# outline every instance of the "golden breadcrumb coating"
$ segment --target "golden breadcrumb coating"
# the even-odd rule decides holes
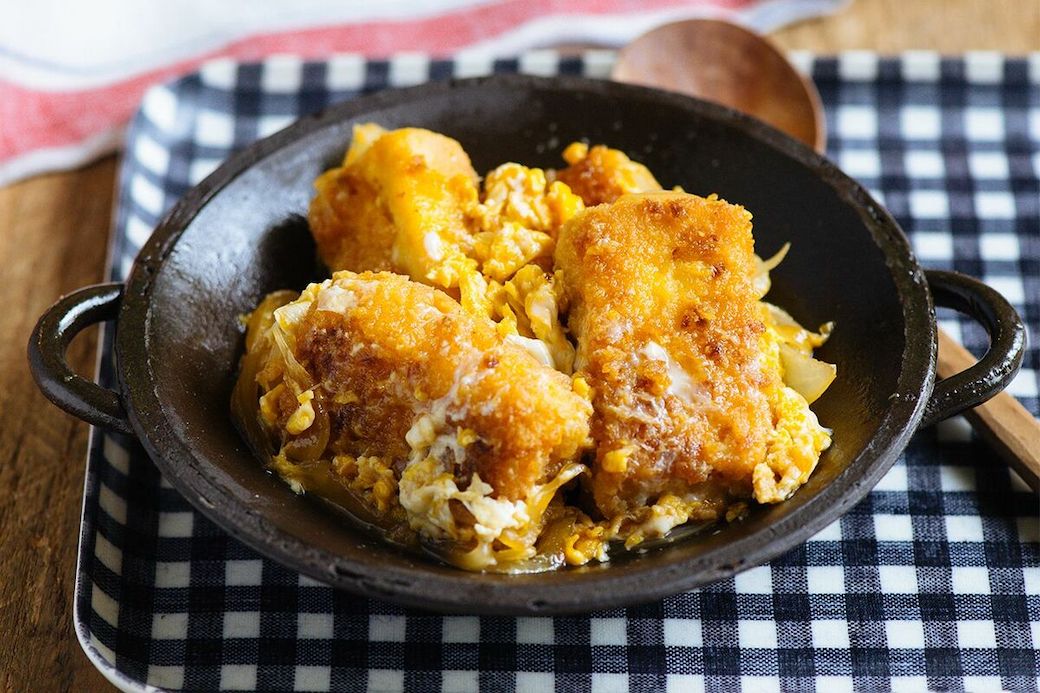
[[[556,180],[563,182],[589,206],[610,202],[625,194],[658,191],[662,188],[653,175],[645,166],[630,159],[621,151],[600,145],[590,147],[584,143],[574,142],[564,150],[563,157],[569,166],[556,172]]]
[[[753,476],[803,463],[802,456],[772,440],[785,390],[778,362],[762,355],[777,346],[767,331],[768,316],[756,293],[751,215],[741,207],[682,193],[660,192],[625,196],[577,215],[561,231],[555,257],[570,308],[569,329],[577,341],[576,370],[587,379],[594,392],[593,436],[597,446],[591,486],[596,505],[606,517],[615,517],[673,495],[715,506],[727,495],[751,497]],[[806,405],[794,439],[810,448],[805,457],[817,458],[827,438]]]
[[[256,410],[280,448],[277,470],[307,488],[307,478],[295,475],[292,464],[328,460],[355,491],[370,492],[366,499],[377,513],[397,504],[387,496],[397,491],[412,528],[434,539],[477,541],[472,533],[485,531],[488,544],[507,529],[528,531],[537,519],[528,503],[569,465],[568,480],[584,468],[573,463],[588,444],[589,400],[574,392],[570,378],[540,363],[525,350],[503,338],[489,320],[472,317],[449,295],[396,274],[338,272],[330,280],[309,286],[298,298],[272,310],[254,323],[261,334],[250,334],[247,357],[260,356],[253,377],[260,390]],[[294,443],[308,440],[304,455]],[[317,430],[324,445],[309,441]],[[526,548],[533,554],[534,531]]]
[[[472,220],[467,216],[477,201],[476,174],[458,141],[424,129],[408,128],[384,132],[376,126],[360,126],[343,165],[321,175],[315,183],[317,192],[307,216],[323,262],[334,271],[396,270],[435,286],[450,288],[458,285],[460,273],[476,264],[466,257],[473,247]]]

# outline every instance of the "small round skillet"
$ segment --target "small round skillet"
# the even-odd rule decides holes
[[[427,85],[360,98],[307,118],[236,155],[187,195],[165,218],[141,252],[126,283],[88,287],[60,300],[41,320],[29,346],[30,361],[40,387],[57,405],[94,424],[137,435],[168,480],[205,515],[266,556],[337,587],[414,606],[473,613],[548,613],[581,611],[643,602],[708,583],[772,559],[810,537],[862,499],[896,459],[915,430],[981,402],[1007,385],[1021,363],[1024,329],[1013,309],[993,290],[961,274],[922,271],[897,223],[857,184],[803,145],[748,117],[699,100],[638,87],[573,78],[497,77]],[[813,407],[835,438],[809,482],[784,504],[756,508],[747,520],[704,535],[596,565],[541,574],[512,576],[467,573],[382,543],[316,502],[296,496],[253,457],[229,420],[229,397],[243,340],[236,316],[251,309],[266,292],[316,280],[313,249],[304,217],[315,176],[340,160],[355,123],[370,121],[389,127],[414,124],[458,138],[481,172],[507,160],[553,168],[564,145],[579,138],[620,148],[649,166],[663,184],[704,195],[714,192],[753,211],[758,252],[767,257],[789,240],[793,250],[773,275],[772,299],[809,327],[834,319],[838,327],[819,355],[839,368],[837,381]],[[982,322],[993,339],[989,352],[979,364],[958,376],[935,385],[936,336],[933,302],[962,310]],[[72,374],[63,360],[64,347],[78,330],[100,320],[115,320],[119,390],[109,392]]]

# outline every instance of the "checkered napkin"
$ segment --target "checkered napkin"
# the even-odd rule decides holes
[[[90,449],[77,590],[77,629],[88,656],[121,687],[407,691],[521,690],[525,691],[790,690],[1036,690],[1040,668],[1040,539],[1036,500],[959,418],[917,433],[903,457],[864,500],[838,522],[772,563],[704,588],[646,605],[579,616],[527,618],[436,616],[336,591],[262,558],[202,518],[163,480],[140,447],[128,439],[95,432]],[[980,276],[1010,299],[1024,317],[1035,339],[1011,391],[1038,414],[1040,300],[1040,56],[1012,60],[989,54],[942,60],[931,54],[908,54],[893,60],[855,52],[836,58],[796,57],[815,79],[827,108],[831,156],[873,190],[906,229],[923,264]],[[198,73],[150,92],[132,126],[120,180],[120,199],[113,249],[113,279],[120,280],[162,213],[233,150],[280,128],[297,116],[361,92],[459,75],[515,71],[607,75],[613,55],[599,52],[565,59],[543,52],[492,62],[433,62],[414,56],[379,63],[348,56],[317,64],[281,59],[261,64],[213,63]],[[987,341],[982,329],[949,313],[942,325],[977,352]],[[108,334],[102,362],[101,382],[113,383]]]

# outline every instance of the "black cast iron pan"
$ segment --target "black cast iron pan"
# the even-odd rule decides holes
[[[28,348],[32,369],[43,392],[59,406],[90,423],[136,435],[169,481],[204,514],[256,550],[294,569],[346,590],[420,607],[472,613],[544,613],[581,611],[643,602],[708,583],[773,558],[807,539],[859,501],[888,469],[915,430],[982,402],[1006,386],[1021,364],[1024,326],[1005,300],[980,282],[960,274],[922,271],[897,223],[856,183],[804,146],[747,116],[690,98],[638,87],[578,79],[500,76],[433,84],[360,98],[307,118],[236,155],[187,195],[164,219],[140,254],[126,283],[88,287],[63,298],[42,317]],[[243,338],[237,316],[250,310],[265,293],[315,280],[315,253],[303,216],[317,175],[340,160],[355,123],[370,121],[389,127],[416,125],[459,139],[480,172],[507,160],[545,167],[559,166],[561,147],[578,138],[617,147],[648,165],[662,183],[704,195],[714,192],[753,211],[758,253],[767,257],[789,240],[793,249],[774,275],[770,298],[810,327],[833,319],[838,326],[819,355],[839,368],[837,381],[814,406],[822,422],[834,429],[833,442],[809,482],[784,504],[756,509],[744,523],[602,564],[542,574],[511,576],[467,573],[382,543],[320,504],[295,495],[253,457],[229,420],[229,399]],[[988,353],[970,370],[936,385],[935,303],[963,311],[982,322],[993,340]],[[107,391],[71,373],[64,361],[64,348],[76,332],[101,320],[115,320],[119,391]]]

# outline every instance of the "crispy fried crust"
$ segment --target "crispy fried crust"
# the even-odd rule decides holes
[[[578,343],[577,363],[593,387],[595,412],[591,430],[597,445],[592,487],[596,505],[607,517],[651,503],[664,492],[684,494],[711,478],[750,493],[751,470],[764,458],[772,420],[767,392],[781,387],[779,371],[763,369],[760,359],[764,316],[753,287],[754,261],[750,214],[740,206],[680,193],[664,192],[622,196],[615,203],[591,208],[571,220],[562,230],[555,257],[571,307],[569,326]]]
[[[624,194],[659,191],[661,186],[650,171],[643,165],[632,160],[621,151],[601,145],[590,147],[582,143],[573,143],[562,153],[569,166],[556,172],[556,179],[564,183],[589,206],[611,202]]]
[[[506,342],[488,321],[472,317],[445,293],[393,274],[339,272],[331,280],[309,289],[283,317],[298,311],[289,329],[295,345],[294,356],[313,380],[331,422],[330,454],[390,457],[402,464],[414,451],[405,438],[419,417],[429,418],[428,434],[441,440],[429,446],[463,484],[475,473],[494,488],[496,497],[523,498],[536,485],[549,479],[586,444],[591,406],[572,391],[571,379],[539,363],[523,349]],[[296,399],[291,397],[278,420],[283,428]]]
[[[457,286],[461,267],[472,244],[473,220],[467,216],[477,200],[476,174],[459,142],[442,135],[418,128],[405,128],[393,131],[369,133],[363,147],[352,147],[344,166],[326,171],[315,182],[317,193],[310,206],[308,220],[322,260],[332,270],[370,271],[392,270],[411,275],[414,279],[445,288]]]

